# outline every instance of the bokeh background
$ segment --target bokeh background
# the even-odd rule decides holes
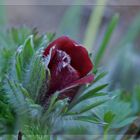
[[[88,49],[89,53],[93,53],[93,60],[99,50],[103,47],[103,52],[100,58],[100,60],[97,64],[101,70],[109,72],[108,73],[103,82],[105,81],[109,82],[109,86],[108,91],[114,91],[116,89],[121,91],[121,101],[130,104],[133,115],[137,115],[140,119],[140,1],[138,0],[118,0],[96,0],[98,1],[91,0],[81,1],[77,0],[73,0],[49,1],[44,1],[40,2],[31,0],[27,1],[28,0],[22,1],[16,0],[12,1],[8,0],[2,0],[0,7],[0,20],[1,28],[7,29],[13,27],[19,27],[26,26],[30,28],[36,28],[40,34],[44,34],[47,32],[55,32],[57,37],[63,35],[69,36],[73,39],[82,44]],[[127,112],[127,109],[121,110],[117,103],[112,102],[109,109],[112,107],[112,111],[117,112],[118,109],[118,117],[119,119],[120,113]],[[139,119],[135,124],[139,130],[140,127]],[[113,108],[112,103],[116,109]]]
[[[27,26],[31,28],[37,28],[40,34],[47,32],[55,32],[57,36],[63,35],[67,35],[76,40],[82,44],[85,44],[87,29],[93,13],[94,15],[93,23],[94,28],[90,27],[91,33],[91,39],[93,38],[92,46],[84,46],[88,48],[93,48],[88,50],[95,55],[97,50],[100,46],[103,39],[109,23],[114,15],[118,13],[119,19],[117,25],[111,36],[107,45],[106,52],[101,62],[109,71],[115,70],[111,79],[115,82],[115,85],[112,81],[112,86],[115,87],[121,86],[124,88],[132,89],[135,84],[140,81],[139,76],[140,58],[139,60],[140,45],[139,20],[140,6],[140,2],[137,0],[132,1],[128,0],[109,0],[105,2],[101,1],[89,0],[84,1],[74,0],[70,1],[66,0],[52,1],[38,1],[28,0],[22,1],[14,0],[12,1],[6,0],[1,2],[1,19],[5,19],[6,24],[3,25],[7,28],[12,27],[16,27]]]

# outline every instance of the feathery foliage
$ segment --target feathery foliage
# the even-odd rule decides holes
[[[49,78],[49,71],[46,64],[50,60],[43,59],[42,54],[43,50],[52,39],[54,36],[54,34],[48,34],[41,36],[37,34],[36,30],[28,32],[21,32],[19,33],[17,29],[12,29],[12,33],[11,40],[14,40],[13,47],[9,48],[5,47],[8,52],[3,59],[7,58],[10,63],[6,67],[5,72],[1,71],[2,75],[1,80],[1,92],[4,96],[3,98],[1,95],[2,101],[0,105],[3,106],[3,110],[7,109],[6,113],[8,117],[2,116],[5,120],[2,120],[3,124],[7,123],[1,133],[7,134],[12,133],[18,134],[19,131],[21,131],[24,139],[49,139],[48,135],[52,134],[63,133],[61,134],[68,133],[70,129],[74,129],[75,124],[79,124],[79,127],[85,127],[86,122],[92,123],[100,125],[104,125],[104,121],[100,119],[101,118],[92,112],[94,109],[103,104],[109,99],[108,95],[100,90],[104,89],[108,85],[106,84],[93,86],[89,85],[81,88],[83,88],[71,103],[69,103],[69,99],[58,100],[59,91],[52,95],[48,101],[47,106],[42,106],[40,102],[40,96],[44,96],[48,88],[43,86]],[[96,82],[102,78],[105,74],[102,73],[97,76]],[[19,39],[21,33],[25,37],[24,41]],[[3,102],[5,97],[6,103]],[[90,105],[86,103],[90,101]],[[35,136],[41,134],[43,136]],[[92,100],[93,98],[95,98],[94,101]]]

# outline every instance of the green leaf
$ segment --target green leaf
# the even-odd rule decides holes
[[[9,78],[8,76],[5,82],[4,88],[6,92],[6,95],[8,99],[9,104],[13,106],[11,107],[14,107],[16,111],[16,112],[21,113],[25,113],[28,109],[27,104],[26,104],[24,95],[21,90],[21,85],[18,83],[17,83]]]
[[[7,73],[9,69],[11,69],[11,66],[10,68],[13,59],[12,57],[15,55],[16,48],[20,45],[24,43],[25,38],[27,38],[28,34],[29,36],[31,30],[29,28],[23,27],[22,28],[5,30],[6,29],[1,29],[0,32],[0,80],[3,80],[5,73]],[[13,39],[16,38],[17,38],[18,35],[18,39]]]
[[[100,62],[104,54],[108,44],[111,38],[112,34],[115,29],[119,19],[119,17],[117,13],[115,16],[114,15],[111,21],[108,26],[107,30],[104,36],[104,38],[100,47],[99,48],[98,52],[96,53],[95,60],[95,66],[97,66]]]
[[[86,46],[90,53],[92,50],[93,46],[95,43],[95,42],[97,35],[100,25],[104,12],[106,4],[107,4],[107,0],[98,0],[96,4],[97,5],[103,5],[101,6],[93,6],[93,8],[90,18],[86,31],[85,36],[84,42],[84,46]]]
[[[112,98],[114,99],[108,101],[105,106],[100,107],[100,108],[95,110],[96,114],[101,117],[104,121],[105,122],[107,123],[105,127],[104,128],[105,131],[110,131],[115,128],[121,128],[121,127],[126,125],[129,120],[128,118],[130,118],[132,117],[132,108],[130,104],[130,103],[125,102],[119,99],[121,98],[117,97],[116,98]],[[117,94],[117,92],[113,92],[113,94]],[[126,120],[128,119],[128,121],[125,122],[125,120]],[[124,120],[124,124],[123,122]],[[131,119],[130,120],[131,122]]]
[[[79,98],[79,99],[76,103],[76,104],[80,102],[84,101],[88,99],[94,98],[95,97],[106,96],[108,94],[101,92],[98,93],[96,92],[93,91],[95,90],[91,91]]]
[[[32,35],[28,37],[25,41],[23,45],[23,48],[21,48],[22,50],[20,53],[22,62],[23,64],[23,69],[25,65],[26,68],[26,64],[29,64],[30,60],[34,53],[34,47],[33,36]]]
[[[9,50],[5,48],[1,49],[0,50],[0,81],[4,79],[5,73],[7,73],[9,69],[11,60],[10,59],[12,55],[12,54],[11,50]]]
[[[120,128],[130,124],[135,120],[136,120],[137,117],[130,117],[128,118],[127,118],[124,120],[120,122],[119,122],[113,126],[111,127],[116,128]]]
[[[41,56],[35,55],[32,59],[24,74],[25,77],[23,83],[24,87],[28,90],[31,95],[32,99],[35,99],[33,100],[37,101],[39,97],[40,90],[43,84],[43,82],[46,82],[47,76],[47,74],[44,62],[43,62],[42,58],[39,57]]]
[[[66,98],[62,100],[58,100],[54,105],[54,106],[51,108],[55,111],[56,115],[60,115],[61,117],[61,114],[65,113],[67,109],[69,99],[67,98]]]
[[[95,93],[107,87],[109,85],[107,84],[102,84],[104,85],[100,85],[98,86],[93,88],[92,86],[94,85],[92,85],[85,90],[83,94],[87,94],[84,96],[89,95],[93,93]]]
[[[77,116],[79,117],[75,117],[74,120],[85,121],[83,122],[88,122],[96,124],[100,124],[104,125],[105,123],[97,118],[96,117],[88,116]]]
[[[21,85],[16,85],[20,87],[19,88],[25,97],[31,98],[30,93],[20,84]]]
[[[23,27],[19,28],[13,28],[8,30],[2,29],[1,28],[0,37],[0,46],[1,44],[0,48],[3,47],[1,48],[5,48],[9,50],[12,50],[13,54],[15,50],[19,45],[20,45],[24,43],[25,39],[31,34],[31,29],[30,29],[26,27]]]
[[[13,39],[14,44],[16,45],[20,45],[24,43],[25,39],[31,34],[31,29],[30,29],[26,27],[21,27],[23,28],[11,28],[9,31],[10,37],[12,41]],[[14,46],[16,47],[18,46]]]
[[[17,77],[19,81],[22,81],[24,77],[24,73],[27,67],[30,63],[31,58],[33,57],[34,51],[33,36],[29,36],[25,41],[23,45],[24,46],[19,47],[17,51],[16,58],[16,62],[15,62]]]
[[[16,66],[16,74],[19,81],[22,81],[22,75],[23,73],[22,66],[21,62],[22,63],[20,58],[18,54],[17,56],[16,59],[15,68]]]
[[[87,106],[80,108],[82,109],[78,109],[80,110],[75,112],[68,111],[66,114],[72,115],[76,115],[84,113],[91,110],[91,109],[95,109],[94,108],[99,106],[105,103],[108,99],[104,99],[97,101],[89,105],[85,105]],[[71,109],[70,107],[69,111]]]
[[[90,105],[88,105],[84,108],[77,113],[80,114],[86,112],[90,110],[103,104],[108,100],[106,99],[104,100],[98,101],[94,103],[93,103]]]
[[[52,41],[53,41],[54,37],[55,37],[55,33],[47,33],[47,35],[48,43]],[[47,47],[47,46],[46,45],[46,47]]]
[[[107,123],[111,123],[113,120],[115,116],[115,114],[113,112],[109,111],[105,113],[104,116],[104,121]]]
[[[94,83],[95,83],[100,80],[107,75],[107,72],[103,72],[98,75],[97,76],[96,78],[95,76]]]
[[[56,92],[55,95],[54,93],[50,99],[49,105],[46,113],[44,114],[48,114],[51,110],[56,102],[59,94],[59,92]]]
[[[79,103],[82,103],[80,102],[85,101],[94,97],[98,97],[108,95],[106,94],[101,92],[97,92],[105,88],[108,84],[103,84],[105,85],[96,86],[98,87],[88,89],[88,88],[82,93],[85,94],[79,97],[75,98],[75,100],[73,100],[73,103],[72,101],[68,108],[68,110],[70,110]]]

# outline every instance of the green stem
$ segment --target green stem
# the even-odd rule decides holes
[[[108,128],[104,130],[103,136],[103,140],[108,140],[108,131],[109,129]]]
[[[85,34],[84,42],[84,46],[86,46],[86,48],[87,48],[89,52],[91,52],[94,44],[95,44],[95,42],[97,35],[100,25],[104,12],[106,4],[107,4],[107,0],[97,0],[96,5],[96,7],[94,4],[93,9],[93,10],[91,14],[91,16],[89,20],[89,21]]]

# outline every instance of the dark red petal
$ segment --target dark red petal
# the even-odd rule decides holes
[[[57,39],[50,43],[46,49],[45,50],[43,55],[46,56],[49,54],[50,49],[54,46],[58,49],[60,49],[61,46],[65,46],[69,44],[68,43],[71,43],[69,45],[71,46],[72,45],[75,43],[75,44],[77,43],[66,36],[64,36],[57,38]]]
[[[77,70],[80,74],[80,77],[83,77],[84,76],[92,70],[93,66],[93,65],[88,55],[88,53],[86,49],[82,46],[76,43],[76,42],[65,36],[61,37],[57,39],[51,43],[49,45],[45,50],[43,55],[46,56],[49,54],[50,48],[55,47],[57,49],[65,51],[71,58],[71,66]]]
[[[93,74],[89,74],[91,75],[88,75],[84,77],[73,82],[67,86],[67,87],[60,91],[60,93],[66,92],[68,90],[78,86],[91,83],[94,79],[94,75]]]
[[[51,71],[51,76],[49,88],[48,94],[50,95],[51,94],[58,90],[60,90],[66,87],[71,83],[76,80],[80,78],[78,71],[75,70],[70,64],[70,58],[65,52],[58,50],[57,49],[56,53],[53,58],[52,61],[51,65],[49,65],[50,73]]]

